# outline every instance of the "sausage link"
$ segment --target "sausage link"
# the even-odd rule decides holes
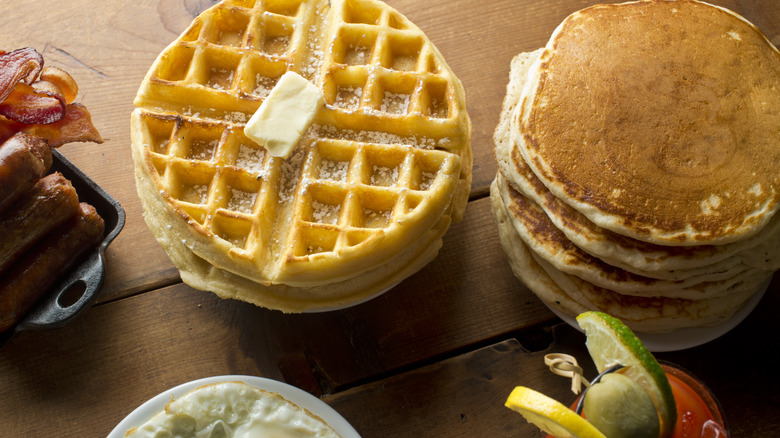
[[[81,203],[77,214],[62,226],[50,233],[34,246],[16,263],[12,266],[0,280],[0,332],[7,330],[17,323],[54,284],[79,261],[84,254],[98,246],[102,238],[105,226],[103,220],[92,206],[85,203]]]
[[[19,132],[3,143],[0,147],[0,213],[4,210],[21,196],[32,188],[35,184],[49,169],[52,163],[52,154],[48,143],[43,138]]]
[[[36,183],[28,194],[0,215],[0,275],[17,259],[38,240],[63,223],[77,213],[79,204],[77,193],[69,181],[59,173],[53,173],[43,178]]]

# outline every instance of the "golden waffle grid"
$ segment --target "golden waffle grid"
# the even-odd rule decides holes
[[[324,114],[335,119],[335,125],[349,129],[379,129],[399,135],[423,133],[428,137],[441,140],[434,146],[445,149],[453,149],[463,145],[449,137],[464,135],[462,121],[457,116],[463,116],[465,109],[458,108],[457,93],[453,88],[455,81],[450,72],[439,64],[440,56],[433,46],[428,43],[423,33],[397,12],[387,9],[374,10],[358,7],[356,2],[342,2],[343,9],[334,15],[340,20],[327,40],[331,42],[324,63],[331,68],[323,68],[321,82],[330,111]]]
[[[323,11],[316,10],[316,3],[290,2],[227,2],[217,5],[214,11],[188,30],[179,40],[166,50],[164,62],[159,61],[148,79],[153,90],[147,103],[165,109],[188,108],[184,115],[209,117],[241,123],[247,121],[283,74],[290,69],[317,83],[323,91],[327,105],[317,122],[357,131],[376,130],[402,136],[412,136],[423,132],[422,137],[436,140],[433,146],[445,149],[456,149],[463,146],[465,108],[459,108],[453,75],[438,61],[439,54],[422,33],[400,14],[386,7],[365,8],[375,2],[347,0],[333,3],[334,8],[325,19],[336,22],[328,24],[316,19]],[[193,102],[209,102],[209,107],[197,106]]]
[[[184,34],[166,50],[161,60],[155,64],[149,78],[153,99],[165,109],[189,108],[195,117],[208,116],[245,123],[280,78],[287,70],[296,70],[294,54],[305,53],[305,32],[294,32],[295,29],[303,29],[311,19],[311,14],[300,8],[300,2],[259,2],[253,6],[251,2],[227,2],[219,4],[202,14]],[[208,102],[210,107],[189,106],[195,102]]]
[[[455,86],[460,86],[449,70],[438,65],[436,49],[402,16],[383,5],[367,8],[373,2],[335,2],[327,20],[337,20],[336,26],[314,18],[321,13],[313,2],[221,2],[169,47],[150,72],[136,104],[148,111],[143,113],[143,145],[148,145],[147,160],[159,175],[171,203],[181,208],[194,222],[189,224],[207,236],[213,233],[229,243],[231,260],[246,264],[248,270],[281,260],[291,266],[297,261],[310,261],[313,255],[340,251],[383,237],[393,224],[418,222],[417,233],[432,225],[445,210],[457,217],[465,206],[447,207],[456,190],[468,189],[470,174],[469,122]],[[317,74],[328,102],[294,156],[286,161],[271,157],[242,134],[243,125],[284,72],[292,69],[308,77]],[[328,38],[319,37],[317,26],[331,30]],[[374,263],[393,255],[378,250]],[[460,188],[447,182],[460,172]],[[334,275],[345,275],[351,264],[345,263]],[[423,219],[427,210],[439,213]],[[314,282],[327,277],[320,272]],[[413,213],[420,204],[430,204]],[[318,41],[326,41],[322,51]],[[208,102],[208,108],[196,102]]]
[[[452,173],[460,169],[457,159],[449,153],[397,145],[362,143],[347,140],[320,138],[290,159],[303,162],[300,172],[288,161],[272,157],[243,135],[242,130],[230,124],[210,121],[183,123],[176,117],[145,113],[144,120],[147,144],[156,145],[148,152],[153,164],[169,193],[190,217],[225,240],[249,253],[255,253],[254,246],[269,242],[274,206],[292,203],[296,197],[302,201],[300,215],[302,227],[320,232],[304,231],[308,235],[295,250],[296,256],[334,250],[340,233],[345,233],[342,245],[353,246],[398,219],[402,218],[426,201],[426,192],[435,187],[437,174]],[[256,242],[247,249],[247,240]]]

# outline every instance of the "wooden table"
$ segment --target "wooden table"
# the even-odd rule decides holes
[[[541,361],[546,351],[570,351],[589,364],[581,334],[561,322],[512,275],[500,245],[486,194],[496,171],[492,139],[506,85],[510,59],[518,52],[540,48],[560,21],[570,13],[595,2],[587,0],[427,0],[389,0],[391,4],[426,31],[464,83],[473,124],[474,174],[471,198],[464,221],[451,227],[437,260],[380,298],[347,310],[321,314],[285,315],[239,302],[223,300],[181,284],[178,274],[145,226],[134,185],[129,143],[129,116],[138,85],[157,54],[185,28],[194,16],[214,3],[206,0],[4,0],[0,5],[3,50],[32,45],[44,55],[48,64],[66,68],[80,84],[79,100],[89,108],[106,141],[103,145],[70,144],[60,151],[118,200],[127,212],[127,225],[108,249],[106,282],[96,304],[65,328],[22,333],[0,348],[0,437],[47,436],[105,436],[125,416],[150,397],[183,382],[215,375],[244,374],[282,380],[317,395],[340,412],[365,437],[408,437],[541,436],[534,427],[502,405],[515,384],[533,387],[568,404],[573,398],[564,379],[550,375]],[[659,358],[679,363],[704,379],[720,399],[734,437],[776,436],[780,428],[776,313],[780,306],[780,274],[775,276],[764,299],[750,317],[730,333],[706,345],[679,352],[657,354]],[[780,43],[780,2],[761,0],[716,0],[751,20],[776,44]]]

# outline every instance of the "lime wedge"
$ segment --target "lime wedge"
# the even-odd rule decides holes
[[[652,354],[628,327],[618,319],[601,312],[590,311],[581,314],[576,318],[579,325],[585,332],[587,337],[586,346],[599,372],[618,362],[626,367],[621,373],[632,379],[642,387],[650,398],[657,411],[660,425],[660,438],[671,437],[675,425],[677,413],[675,403],[670,384],[662,368]]]
[[[586,420],[570,409],[552,398],[526,387],[519,386],[514,388],[507,400],[505,406],[520,413],[531,423],[535,425],[545,432],[557,438],[607,438]]]

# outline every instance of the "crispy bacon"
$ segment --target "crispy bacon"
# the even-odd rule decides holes
[[[0,51],[0,142],[5,141],[19,131],[45,138],[51,147],[58,147],[69,142],[90,142],[103,143],[102,138],[92,122],[90,114],[84,106],[74,102],[79,87],[73,78],[65,71],[55,67],[43,67],[43,57],[31,47],[10,52]]]
[[[49,124],[32,125],[28,128],[23,130],[24,132],[42,137],[48,140],[50,146],[55,148],[67,143],[76,142],[87,142],[102,143],[103,140],[100,134],[93,124],[91,119],[91,115],[85,106],[79,103],[72,103],[67,106],[66,115],[59,121]]]
[[[71,142],[87,142],[102,143],[103,139],[98,131],[92,123],[91,116],[86,107],[78,103],[67,104],[65,116],[58,121],[50,124],[24,124],[0,117],[0,143],[6,140],[18,132],[23,132],[45,138],[51,147],[55,148]]]
[[[0,51],[0,101],[5,100],[19,82],[30,85],[37,79],[43,68],[44,61],[42,56],[34,48],[23,48],[8,52]]]
[[[21,132],[26,125],[8,119],[4,117],[0,116],[0,143],[4,142],[13,136],[16,132]]]
[[[30,85],[23,83],[17,83],[13,90],[0,105],[0,114],[12,120],[27,124],[46,124],[55,122],[61,119],[65,114],[66,107],[65,98],[56,86],[49,82],[43,81],[38,81]]]
[[[63,117],[66,111],[66,106],[75,96],[74,91],[78,91],[75,82],[68,74],[61,70],[43,66],[43,57],[33,48],[23,48],[8,53],[4,52],[0,53],[0,114],[12,120],[27,124],[43,124],[55,122]]]
[[[65,71],[56,67],[47,66],[43,70],[40,75],[39,81],[51,83],[58,88],[65,100],[66,104],[69,104],[73,102],[78,93],[78,85],[72,76]]]

